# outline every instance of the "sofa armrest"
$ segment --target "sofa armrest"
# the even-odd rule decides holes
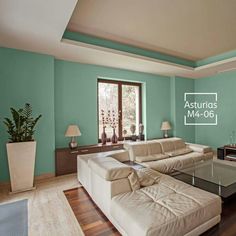
[[[95,158],[90,158],[88,161],[88,165],[93,172],[97,174],[104,179],[108,181],[113,181],[119,179],[127,178],[132,172],[132,168],[131,167],[124,164],[111,157],[103,157],[105,158],[93,157]]]
[[[207,153],[212,152],[212,148],[209,146],[199,144],[187,143],[185,144],[194,151],[196,152],[203,153]]]
[[[128,160],[130,160],[129,153],[127,150],[120,150],[120,151],[115,153],[111,155],[110,156],[120,162],[130,161]]]

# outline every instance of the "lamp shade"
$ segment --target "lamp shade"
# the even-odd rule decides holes
[[[69,125],[65,134],[66,137],[72,137],[81,136],[81,133],[79,127],[76,125]]]
[[[169,122],[168,121],[164,121],[163,123],[162,121],[161,130],[163,131],[172,129],[171,128],[171,126]]]

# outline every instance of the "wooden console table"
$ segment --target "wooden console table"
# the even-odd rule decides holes
[[[230,157],[230,154],[236,155],[236,145],[232,146],[233,145],[226,145],[217,149],[217,155],[218,159],[233,161],[236,161],[236,157]]]
[[[64,175],[67,174],[76,173],[77,171],[77,155],[82,154],[89,154],[93,153],[110,151],[115,150],[123,149],[123,143],[121,142],[116,144],[109,143],[105,145],[100,144],[84,146],[79,146],[79,147],[75,149],[65,148],[57,148],[55,151],[55,170],[56,176]]]

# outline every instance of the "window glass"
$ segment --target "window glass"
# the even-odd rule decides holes
[[[122,122],[123,130],[126,130],[128,136],[132,135],[131,130],[130,132],[130,127],[133,123],[136,127],[136,134],[138,134],[138,129],[140,121],[139,120],[139,88],[138,86],[126,85],[122,85]]]
[[[136,126],[136,130],[135,134],[138,135],[139,125],[141,122],[141,105],[140,100],[141,88],[141,84],[128,82],[103,80],[98,79],[98,109],[99,131],[99,140],[103,131],[104,126],[108,139],[112,137],[113,133],[113,127],[115,127],[116,134],[121,141],[124,137],[124,129],[126,132],[125,137],[128,137],[132,135],[130,128],[131,124]]]
[[[117,123],[118,116],[117,118],[118,110],[118,86],[117,84],[109,83],[105,83],[99,82],[99,88],[98,86],[99,96],[98,102],[99,104],[99,138],[100,138],[103,131],[103,126],[106,126],[106,133],[108,138],[112,137],[113,131],[113,130],[110,123],[112,118],[112,121],[115,117],[116,133],[118,136],[118,121]]]

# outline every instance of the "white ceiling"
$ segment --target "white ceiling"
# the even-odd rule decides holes
[[[71,19],[68,25],[68,29],[71,30],[89,34],[116,41],[170,54],[192,60],[198,60],[236,49],[236,0],[137,0],[79,0]]]
[[[213,74],[220,70],[231,68],[236,68],[236,58],[229,61],[219,63],[215,63],[201,68],[195,69],[189,67],[177,65],[149,58],[139,56],[122,52],[81,43],[68,40],[61,40],[63,34],[78,0],[49,0],[45,1],[41,0],[0,0],[0,46],[13,48],[42,53],[52,55],[59,59],[112,67],[156,74],[185,76],[183,77],[196,78]],[[102,3],[104,0],[93,1],[94,5],[98,2]],[[135,2],[137,0],[130,0],[124,2]],[[85,1],[92,2],[87,0]]]

